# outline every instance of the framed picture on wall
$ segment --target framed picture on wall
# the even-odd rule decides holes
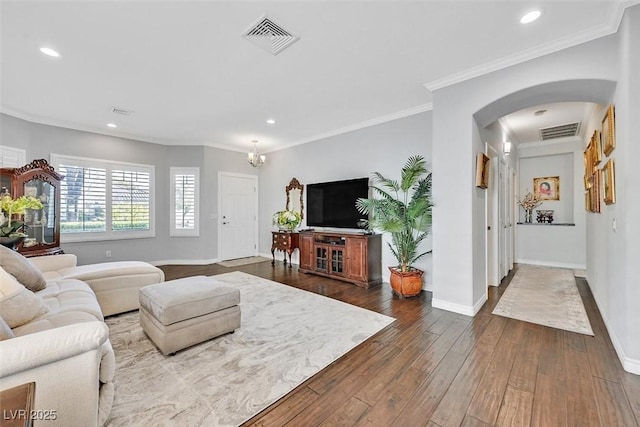
[[[607,109],[607,111],[602,121],[602,127],[601,136],[604,154],[608,157],[614,149],[616,144],[615,137],[615,109],[612,103]]]
[[[592,152],[592,158],[594,170],[602,160],[602,153],[601,134],[597,129],[592,136],[590,144]]]
[[[534,196],[540,200],[560,200],[559,175],[554,177],[546,177],[534,178],[533,180]]]
[[[614,160],[610,158],[605,165],[602,171],[602,178],[604,190],[604,200],[605,204],[609,205],[615,203],[615,173]]]
[[[488,188],[489,176],[489,167],[490,169],[489,157],[482,153],[477,153],[476,170],[476,187],[482,188],[484,189]]]

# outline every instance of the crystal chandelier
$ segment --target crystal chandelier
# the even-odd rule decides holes
[[[248,160],[249,164],[254,167],[258,167],[265,163],[266,157],[265,155],[260,155],[257,151],[256,145],[258,141],[256,140],[252,140],[253,147],[251,150],[248,154]]]

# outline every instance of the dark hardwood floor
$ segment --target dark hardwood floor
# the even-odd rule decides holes
[[[249,426],[510,426],[638,426],[640,422],[640,376],[629,374],[622,369],[586,281],[576,280],[595,334],[591,337],[492,315],[492,311],[515,272],[511,273],[498,288],[490,288],[488,301],[477,315],[472,318],[433,308],[430,293],[423,293],[418,298],[401,300],[393,296],[387,284],[366,291],[350,284],[301,273],[285,267],[280,260],[274,267],[268,261],[230,269],[218,265],[200,266],[163,266],[167,280],[194,275],[212,275],[238,270],[346,302],[396,318],[395,322],[332,364],[245,424]]]

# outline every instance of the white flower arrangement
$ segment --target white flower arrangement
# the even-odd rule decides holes
[[[300,213],[296,211],[284,210],[277,212],[273,214],[272,220],[272,224],[277,226],[282,229],[290,230],[294,230],[300,223],[302,218]]]

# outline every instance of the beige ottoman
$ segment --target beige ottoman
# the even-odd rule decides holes
[[[240,295],[238,290],[226,286],[220,282],[204,276],[197,276],[146,286],[139,290],[140,314],[140,324],[147,335],[164,354],[171,354],[185,348],[233,331],[240,326]]]

